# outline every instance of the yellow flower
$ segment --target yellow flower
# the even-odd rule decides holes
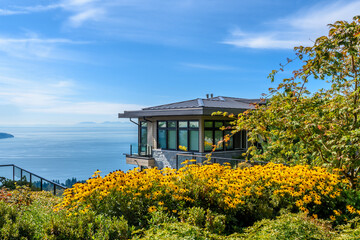
[[[148,208],[148,212],[151,213],[157,210],[155,206],[152,206]]]
[[[356,212],[356,209],[350,205],[347,205],[346,207],[348,211],[352,214]]]
[[[341,215],[341,211],[339,210],[340,211],[336,210],[333,210],[333,211],[336,216],[340,216]]]

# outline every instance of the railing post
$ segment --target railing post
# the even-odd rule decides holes
[[[13,181],[15,181],[15,166],[13,164]]]
[[[40,189],[42,192],[43,188],[43,180],[44,179],[40,178]]]
[[[56,196],[56,186],[57,185],[53,184],[54,186],[54,190],[53,188],[54,192],[54,196]]]
[[[21,176],[20,174],[21,178],[20,176],[20,181],[22,181],[23,175],[23,169],[21,169]]]
[[[130,157],[132,154],[132,144],[130,144]]]
[[[178,164],[179,166],[178,161],[178,157],[180,156],[176,155],[176,169],[179,170],[179,167]]]

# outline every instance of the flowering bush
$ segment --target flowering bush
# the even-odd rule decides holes
[[[332,210],[341,205],[341,196],[348,185],[337,173],[330,173],[322,168],[305,166],[301,165],[290,167],[280,164],[269,163],[268,165],[233,169],[228,165],[223,166],[218,164],[205,165],[189,164],[179,170],[166,168],[162,170],[155,168],[142,171],[135,169],[127,172],[115,171],[102,178],[97,171],[86,183],[80,183],[65,191],[62,203],[57,205],[56,209],[67,209],[69,214],[85,213],[86,211],[91,210],[112,216],[125,216],[131,225],[143,227],[147,225],[151,213],[155,211],[165,211],[172,216],[179,217],[179,212],[193,207],[199,207],[226,216],[226,222],[230,232],[235,231],[234,226],[247,226],[258,220],[265,218],[272,218],[278,215],[281,209],[285,208],[295,212],[300,211],[308,214],[314,218],[328,218],[334,214]],[[357,209],[350,205],[346,211],[357,213]]]

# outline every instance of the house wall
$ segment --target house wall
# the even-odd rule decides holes
[[[202,153],[204,152],[204,121],[207,120],[226,120],[226,118],[219,116],[166,116],[164,117],[149,117],[145,119],[149,122],[148,123],[148,136],[147,141],[150,146],[152,146],[153,149],[157,149],[157,121],[166,120],[198,120],[199,122],[199,152]],[[146,120],[143,118],[139,118],[139,123],[140,121],[144,121]]]
[[[218,116],[172,116],[168,117],[152,117],[146,118],[148,125],[148,135],[147,139],[148,143],[153,149],[152,156],[155,160],[155,165],[160,169],[167,167],[176,168],[176,154],[181,153],[185,153],[181,151],[157,149],[157,121],[166,120],[199,120],[199,152],[193,154],[197,154],[204,155],[209,152],[204,152],[204,120],[224,120],[224,117]],[[245,150],[232,150],[230,151],[224,151],[214,152],[212,155],[215,157],[221,157],[228,158],[239,157]],[[142,118],[139,118],[139,121],[146,121]]]

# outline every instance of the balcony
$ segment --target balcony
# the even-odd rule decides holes
[[[140,145],[138,148],[138,152],[136,153],[133,152],[133,145],[130,145],[130,154],[124,154],[126,157],[126,163],[129,164],[136,165],[140,167],[150,168],[155,167],[155,161],[153,157],[152,156],[152,147],[148,145]]]

